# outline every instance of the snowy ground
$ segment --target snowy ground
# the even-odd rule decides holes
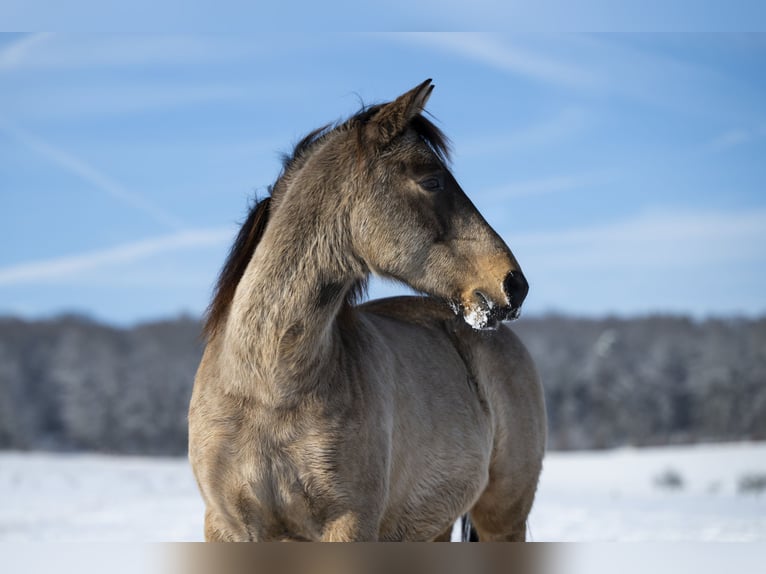
[[[759,492],[740,490],[740,481],[747,477],[759,477],[766,482],[766,443],[739,443],[735,444],[643,449],[622,449],[604,452],[554,453],[547,457],[534,509],[530,518],[531,539],[541,541],[766,541],[766,487]],[[674,487],[669,477],[673,476],[681,483]]]
[[[739,482],[746,476],[759,476],[766,480],[766,443],[733,444],[649,449],[622,449],[608,452],[554,453],[548,455],[530,523],[531,539],[538,541],[600,541],[623,540],[660,541],[766,541],[766,492],[740,492]],[[0,541],[113,541],[120,542],[201,541],[203,508],[187,460],[103,456],[0,453]]]

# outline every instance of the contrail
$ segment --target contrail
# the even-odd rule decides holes
[[[4,47],[0,52],[0,69],[5,69],[14,67],[20,64],[29,50],[44,42],[53,35],[50,33],[35,33],[26,35],[12,43]]]
[[[48,160],[92,185],[96,188],[136,210],[143,212],[159,224],[174,230],[180,230],[184,228],[184,223],[179,219],[156,205],[146,198],[134,192],[129,191],[119,184],[87,163],[65,151],[53,146],[30,133],[15,126],[11,126],[0,118],[0,130],[11,136]]]
[[[107,266],[141,260],[163,253],[201,247],[217,245],[230,241],[235,231],[231,228],[207,228],[205,229],[194,229],[93,251],[44,260],[22,263],[0,268],[0,286],[48,281],[61,277],[71,276],[81,272]]]

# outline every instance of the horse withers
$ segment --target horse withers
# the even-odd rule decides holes
[[[205,537],[211,541],[413,541],[448,540],[455,519],[468,512],[481,541],[523,541],[541,469],[546,435],[544,399],[537,372],[524,346],[503,321],[517,317],[529,286],[512,252],[478,212],[448,170],[448,142],[440,130],[421,114],[434,86],[428,80],[389,103],[366,108],[342,123],[312,132],[297,145],[267,197],[254,206],[239,233],[221,273],[205,324],[207,345],[197,373],[189,414],[189,457],[206,506]],[[356,303],[370,273],[401,281],[425,295]]]

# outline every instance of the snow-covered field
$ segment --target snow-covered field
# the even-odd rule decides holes
[[[575,453],[550,453],[546,459],[535,507],[530,518],[530,539],[538,541],[601,541],[624,540],[659,541],[766,541],[766,488],[757,493],[757,485],[742,493],[739,482],[749,476],[766,481],[766,443],[739,443],[735,444]],[[128,542],[188,541],[201,540],[203,509],[187,460],[87,455],[61,455],[0,452],[0,541],[105,541]]]
[[[766,483],[758,493],[755,487],[741,492],[740,482],[749,476],[766,482],[766,443],[735,443],[735,444],[617,450],[602,452],[554,453],[546,458],[536,503],[530,518],[531,538],[540,541],[766,541]]]

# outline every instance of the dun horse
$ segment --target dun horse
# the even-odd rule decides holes
[[[343,123],[315,131],[298,144],[266,199],[255,205],[241,229],[220,276],[205,327],[207,345],[196,378],[190,410],[190,459],[206,506],[205,535],[209,541],[341,541],[446,540],[457,517],[469,513],[481,541],[523,540],[542,465],[546,432],[544,402],[539,380],[527,350],[502,320],[516,318],[529,287],[511,251],[476,210],[449,171],[447,138],[421,113],[433,88],[429,80],[389,103],[366,108]],[[370,273],[404,282],[425,296],[393,298],[354,305]]]

